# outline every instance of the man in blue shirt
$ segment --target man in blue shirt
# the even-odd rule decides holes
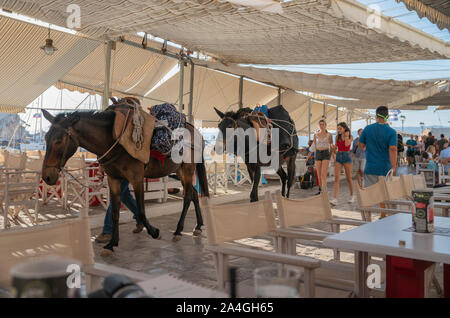
[[[411,165],[415,164],[415,159],[414,155],[416,154],[416,150],[418,147],[416,139],[415,141],[413,135],[411,135],[409,140],[406,142],[407,148],[407,152],[408,166],[413,166]]]
[[[366,150],[366,163],[364,173],[364,187],[367,187],[378,182],[378,176],[385,176],[392,169],[395,176],[397,159],[397,132],[386,123],[389,116],[389,112],[387,106],[379,106],[376,110],[376,123],[370,125],[364,128],[359,140],[359,148]]]
[[[362,178],[365,167],[366,159],[366,151],[358,147],[360,138],[363,130],[361,127],[358,131],[358,136],[353,142],[353,146],[352,146],[354,158],[353,159],[353,166],[354,168],[357,172],[357,177],[359,186],[362,187]]]

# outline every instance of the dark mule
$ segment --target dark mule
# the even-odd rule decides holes
[[[281,105],[269,109],[269,117],[274,128],[279,128],[279,149],[273,150],[278,152],[279,164],[277,171],[282,183],[282,195],[289,198],[290,190],[295,178],[295,161],[298,150],[298,137],[296,131],[295,125],[288,113]],[[232,137],[226,135],[226,128],[241,128],[245,131],[253,128],[252,124],[248,117],[253,111],[249,108],[245,108],[241,109],[236,112],[231,111],[224,114],[215,108],[216,112],[221,119],[218,127],[222,135],[222,140],[218,139],[217,142],[222,142],[224,150],[235,155],[243,155],[238,152],[236,145],[233,149],[226,149],[226,139]],[[257,162],[253,163],[249,163],[252,152],[257,151],[260,146],[259,142],[257,147],[252,147],[249,143],[249,139],[246,135],[245,140],[245,154],[243,159],[246,164],[252,183],[252,190],[250,196],[251,202],[258,201],[258,187],[261,175],[261,167],[271,165],[261,163],[259,153],[257,155]],[[287,165],[287,175],[281,164],[285,162]],[[236,144],[238,139],[234,136]],[[287,192],[286,189],[286,182],[287,184]]]
[[[197,192],[193,185],[195,171],[197,174],[202,194],[208,196],[208,185],[203,158],[201,163],[193,163],[193,157],[191,163],[176,164],[168,156],[163,163],[159,160],[151,158],[146,168],[143,163],[129,155],[121,145],[117,144],[103,159],[100,163],[107,175],[112,201],[112,210],[113,226],[112,239],[104,248],[113,251],[113,246],[118,246],[119,236],[120,186],[122,179],[127,179],[132,185],[134,190],[138,208],[137,217],[144,225],[149,235],[156,239],[161,238],[159,229],[150,224],[145,216],[143,178],[160,178],[176,172],[184,188],[184,196],[183,209],[172,241],[178,241],[181,237],[186,213],[192,200],[194,202],[197,224],[194,231],[195,236],[200,235],[203,222]],[[106,110],[102,112],[79,112],[60,114],[55,117],[43,109],[44,117],[52,123],[46,137],[46,153],[43,164],[42,177],[45,182],[50,185],[56,184],[59,174],[69,158],[75,153],[78,147],[82,147],[100,157],[107,152],[115,142],[112,135],[115,113],[111,110]],[[190,131],[193,139],[195,128],[191,125],[186,123],[186,128]],[[195,151],[191,151],[192,158]],[[202,140],[202,150],[204,145]]]

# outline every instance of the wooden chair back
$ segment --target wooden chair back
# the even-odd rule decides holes
[[[358,203],[359,208],[370,207],[377,204],[382,203],[387,200],[386,194],[383,181],[379,180],[377,183],[365,188],[360,188],[359,186],[355,186]]]
[[[202,212],[206,224],[208,245],[217,245],[223,243],[259,235],[276,229],[274,212],[269,192],[266,192],[265,198],[257,202],[236,204],[216,205],[212,205],[207,197],[202,198]]]
[[[25,153],[17,153],[19,154],[13,153],[9,153],[6,159],[5,163],[4,168],[10,169],[23,170],[25,167],[27,157]]]
[[[27,158],[25,165],[25,170],[36,171],[42,171],[43,159],[42,157],[38,159],[36,158]]]
[[[319,195],[303,199],[288,199],[282,196],[280,191],[278,189],[275,194],[280,223],[280,228],[287,228],[293,226],[298,226],[305,225],[317,222],[321,222],[332,219],[331,207],[328,199],[328,195],[326,191],[324,191]]]
[[[403,199],[407,196],[407,193],[404,186],[401,178],[399,177],[391,177],[388,181],[385,177],[381,176],[380,175],[379,179],[383,184],[385,190],[386,200],[390,201],[394,200]]]

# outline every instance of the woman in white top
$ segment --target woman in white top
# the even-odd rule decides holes
[[[306,161],[308,161],[313,151],[315,154],[315,158],[316,168],[318,176],[319,182],[319,190],[318,195],[323,190],[327,190],[327,183],[326,179],[330,161],[331,157],[331,149],[333,145],[332,135],[326,129],[327,124],[323,118],[319,122],[320,131],[314,134],[313,143],[310,149],[310,152],[307,157]]]

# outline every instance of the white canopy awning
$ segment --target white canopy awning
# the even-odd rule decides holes
[[[48,34],[48,29],[27,23],[0,16],[0,112],[17,113],[23,111],[25,107],[38,97],[67,72],[80,62],[98,46],[99,42],[52,30],[51,35],[54,45],[58,50],[50,56],[46,54],[39,48],[44,45]]]
[[[216,127],[219,119],[213,107],[215,107],[223,112],[238,109],[239,91],[239,78],[202,67],[196,66],[194,73],[193,112],[193,118],[196,120],[203,120],[203,127]],[[257,105],[266,103],[277,96],[277,89],[275,88],[263,85],[248,80],[244,80],[243,87],[243,107],[253,107]],[[179,92],[179,72],[153,91],[149,93],[147,97],[159,100],[163,100],[174,104],[178,104]],[[183,101],[184,107],[184,112],[187,113],[188,103],[189,97],[190,67],[185,67],[183,91],[184,93]],[[143,107],[151,106],[158,103],[148,99],[143,99]]]
[[[347,99],[327,99],[326,101],[342,107],[357,108],[375,108],[380,105],[386,105],[393,108],[398,108],[420,99],[431,96],[440,90],[440,85],[437,85],[433,82],[426,82],[418,83],[410,81],[380,80],[381,79],[336,76],[279,70],[251,67],[241,67],[235,64],[230,64],[226,65],[216,62],[202,62],[208,67],[229,72],[233,74],[243,75],[249,78],[263,82],[299,91],[305,91],[318,94],[338,96]]]
[[[177,64],[176,60],[143,49],[119,42],[117,42],[114,50],[112,50],[111,63],[111,80],[110,87],[114,96],[122,97],[126,95],[130,95],[145,96],[148,91],[152,88]],[[95,50],[80,63],[61,78],[55,86],[60,89],[65,88],[71,90],[76,90],[81,92],[102,93],[104,88],[105,68],[105,46],[101,45]],[[128,37],[128,40],[138,43],[139,37]]]
[[[282,13],[267,12],[254,7],[230,3],[230,1],[130,0],[111,1],[107,0],[80,0],[75,2],[81,9],[81,28],[77,31],[96,38],[113,37],[144,32],[178,43],[190,49],[207,53],[227,62],[259,64],[323,64],[377,62],[450,58],[450,48],[445,42],[396,20],[382,15],[372,23],[368,23],[374,13],[365,6],[353,0],[320,0],[310,1],[300,0],[286,1],[281,4]],[[73,0],[52,0],[50,6],[47,2],[28,0],[0,0],[0,7],[9,10],[61,26],[66,26],[68,5],[73,4]]]

